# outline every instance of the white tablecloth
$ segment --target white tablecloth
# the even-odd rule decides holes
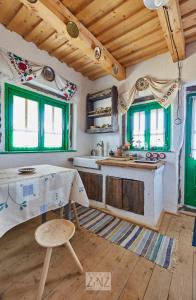
[[[18,168],[10,169],[1,169],[0,172],[0,237],[10,229],[21,223],[44,213],[48,211],[62,207],[68,204],[69,200],[77,202],[85,206],[89,206],[88,198],[82,182],[77,170],[64,168],[48,165],[31,166],[36,168],[36,173],[29,175],[20,175],[18,172]]]

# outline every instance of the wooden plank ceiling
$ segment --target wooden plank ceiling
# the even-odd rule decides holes
[[[161,12],[151,11],[145,8],[142,0],[75,0],[56,0],[52,2],[64,6],[81,22],[81,26],[85,27],[95,39],[102,44],[111,62],[116,60],[123,72],[123,68],[130,66],[169,50],[175,62],[175,55],[174,50],[170,49],[170,43],[168,35],[164,30],[164,16],[160,17]],[[27,0],[0,0],[0,22],[11,31],[14,31],[23,36],[25,40],[33,42],[41,49],[45,50],[51,55],[56,57],[60,60],[89,78],[94,80],[109,73],[108,69],[103,67],[103,65],[95,62],[91,55],[79,47],[65,35],[59,33],[53,24],[48,21],[47,17],[40,16],[35,9],[29,8],[26,4]],[[182,29],[176,28],[176,41],[182,54],[180,58],[184,58],[183,47],[183,38],[187,44],[196,40],[196,0],[181,0],[180,3],[178,21],[171,14],[176,13],[177,9],[171,7],[170,18],[173,18],[174,24],[180,22]],[[47,5],[53,1],[38,0],[55,12],[52,6]],[[54,13],[66,23],[65,15],[60,15],[60,11]],[[171,0],[170,1],[175,2],[178,0]],[[124,79],[122,75],[119,79]]]

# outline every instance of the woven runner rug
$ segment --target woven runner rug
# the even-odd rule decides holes
[[[138,255],[142,256],[166,269],[171,266],[172,256],[174,249],[175,244],[174,239],[156,232],[125,221],[118,218],[102,212],[96,209],[83,207],[84,206],[77,205],[77,209],[80,225],[86,229],[108,240],[113,243],[118,245],[137,254]]]

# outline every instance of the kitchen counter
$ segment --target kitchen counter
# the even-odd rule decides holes
[[[163,210],[163,175],[165,162],[162,161],[154,164],[135,162],[132,160],[124,161],[107,158],[95,158],[88,158],[94,161],[95,165],[97,165],[101,168],[92,168],[92,162],[91,165],[91,169],[87,167],[77,166],[79,172],[82,179],[92,206],[105,209],[109,212],[132,222],[136,222],[140,224],[144,224],[151,227],[156,228]]]
[[[142,163],[134,162],[133,160],[123,161],[112,159],[106,159],[102,160],[99,160],[95,162],[99,165],[108,166],[120,167],[129,168],[145,169],[150,170],[154,170],[158,169],[164,165],[164,162],[159,162],[155,164],[146,163]]]

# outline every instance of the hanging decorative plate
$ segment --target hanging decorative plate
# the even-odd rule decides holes
[[[96,46],[94,50],[94,55],[97,60],[99,60],[101,56],[101,51],[100,47]]]
[[[149,85],[148,81],[144,78],[140,78],[136,81],[135,86],[138,91],[141,91],[146,90],[149,86]]]
[[[79,30],[76,24],[77,23],[75,23],[72,21],[68,21],[67,26],[66,24],[68,34],[71,36],[69,37],[76,38],[79,36]]]
[[[112,67],[114,74],[117,74],[118,72],[118,66],[114,64],[113,63]]]
[[[42,75],[44,78],[46,80],[51,82],[54,81],[55,77],[55,73],[53,69],[51,67],[45,66],[44,67],[42,71]]]
[[[39,0],[29,0],[27,1],[33,4],[37,2]]]

